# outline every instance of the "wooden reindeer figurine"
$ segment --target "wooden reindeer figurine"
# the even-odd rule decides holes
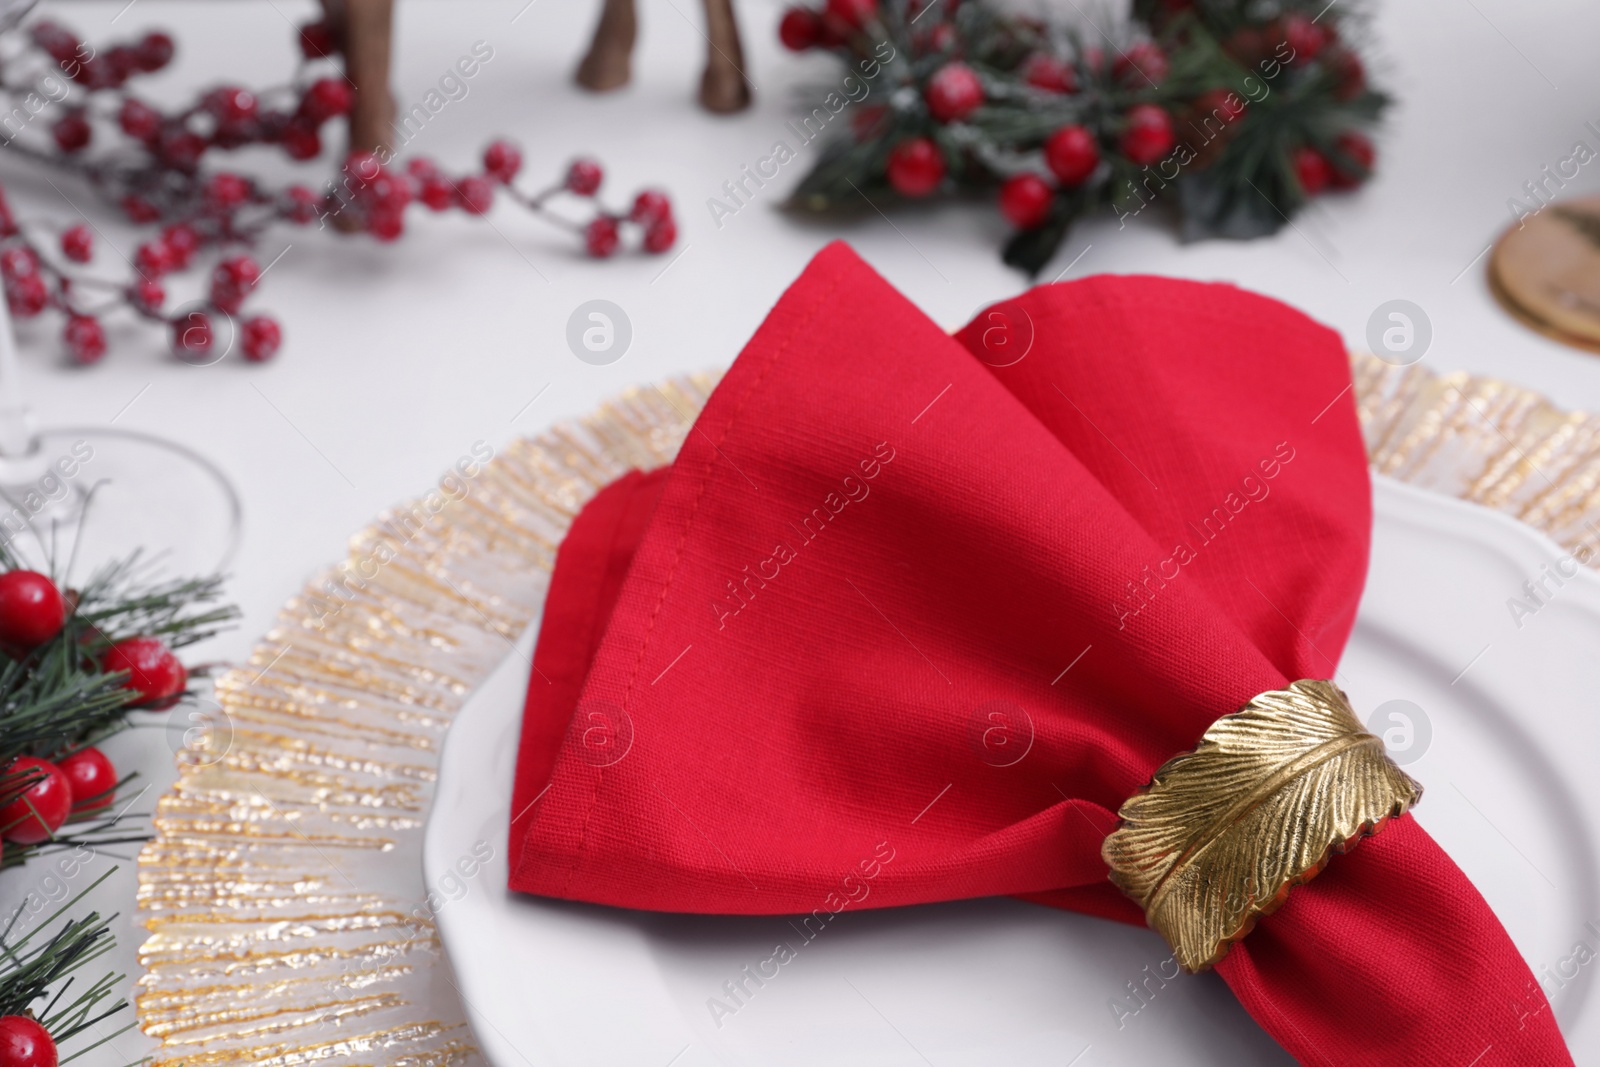
[[[349,121],[349,148],[372,151],[391,145],[396,109],[389,83],[394,0],[321,0],[326,20],[344,56],[346,76],[357,91]],[[700,103],[711,112],[734,113],[748,106],[752,97],[731,0],[703,0],[706,12],[708,52],[699,92]],[[603,0],[602,12],[589,50],[579,66],[575,81],[593,91],[610,91],[630,81],[631,55],[638,32],[634,0]]]
[[[707,61],[701,79],[698,99],[707,110],[718,113],[731,113],[747,108],[751,99],[750,85],[745,75],[742,47],[731,0],[703,0],[706,17]],[[597,92],[609,91],[625,85],[631,77],[631,55],[637,35],[635,0],[603,0],[601,15],[589,50],[579,65],[575,79],[578,84]]]

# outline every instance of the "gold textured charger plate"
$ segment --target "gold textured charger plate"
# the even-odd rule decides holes
[[[419,874],[422,829],[435,789],[441,740],[451,720],[536,617],[556,548],[573,516],[599,487],[626,469],[669,463],[716,379],[704,376],[631,390],[586,418],[508,446],[475,477],[465,498],[435,510],[437,492],[397,508],[354,537],[347,557],[291,599],[247,662],[219,679],[215,695],[220,729],[190,731],[177,782],[159,801],[153,840],[140,852],[138,920],[146,927],[137,1008],[141,1028],[158,1042],[154,1065],[358,1063],[435,1067],[466,1062],[476,1055],[455,981],[440,961],[435,915],[448,916],[463,894],[503,891],[486,880],[493,862],[465,841],[449,878],[424,887]],[[1493,380],[1389,366],[1367,355],[1353,358],[1358,400],[1374,471],[1508,513],[1570,547],[1589,535],[1584,523],[1600,517],[1600,420],[1556,409],[1535,394]]]

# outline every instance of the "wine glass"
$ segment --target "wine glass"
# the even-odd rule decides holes
[[[0,544],[37,569],[53,571],[52,561],[68,560],[90,572],[98,565],[139,552],[146,558],[160,558],[164,570],[196,575],[226,571],[237,549],[241,531],[241,500],[231,481],[217,465],[187,446],[152,434],[112,426],[39,428],[22,388],[16,344],[6,301],[0,296]]]

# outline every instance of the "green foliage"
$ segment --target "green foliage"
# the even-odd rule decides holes
[[[1137,0],[1133,23],[1109,28],[1089,15],[1068,26],[1012,13],[993,0],[922,5],[916,0],[881,0],[878,18],[832,48],[870,90],[830,131],[813,168],[802,178],[786,206],[799,212],[861,212],[903,201],[885,177],[891,148],[909,137],[928,137],[937,144],[946,163],[946,192],[989,193],[1012,174],[1047,173],[1041,149],[1052,132],[1075,123],[1091,131],[1103,157],[1099,170],[1077,188],[1061,188],[1044,222],[1012,236],[1003,253],[1004,262],[1035,275],[1051,260],[1076,219],[1106,211],[1126,219],[1159,200],[1173,206],[1183,239],[1254,237],[1278,231],[1308,200],[1293,162],[1297,151],[1315,150],[1348,185],[1367,177],[1362,161],[1349,154],[1342,139],[1376,124],[1389,99],[1369,87],[1355,45],[1361,23],[1342,6],[1274,0]],[[984,105],[958,122],[940,123],[923,100],[927,83],[940,68],[957,59],[975,70],[984,86]],[[1139,164],[1124,155],[1121,139],[1130,108],[1155,104],[1171,117],[1176,145],[1156,163]],[[1068,93],[1039,88],[1028,81],[1029,63],[1046,56],[1066,65],[1076,86]],[[1137,60],[1158,45],[1166,70],[1148,77]],[[892,54],[877,70],[867,64]]]

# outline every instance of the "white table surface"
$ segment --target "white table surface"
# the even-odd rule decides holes
[[[704,203],[742,166],[766,154],[796,107],[841,73],[831,58],[785,54],[774,39],[780,2],[748,0],[739,6],[757,97],[752,109],[733,118],[706,115],[692,101],[704,48],[693,0],[643,0],[634,85],[605,97],[582,93],[569,80],[599,6],[596,1],[407,2],[398,6],[394,88],[404,111],[479,39],[495,49],[463,100],[447,105],[412,146],[462,170],[496,133],[523,143],[528,181],[555,175],[580,152],[602,159],[613,205],[648,183],[669,189],[678,209],[681,259],[629,256],[598,264],[581,257],[571,239],[501,202],[487,221],[410,211],[406,236],[394,246],[292,227],[273,231],[259,251],[264,263],[288,246],[251,305],[279,316],[287,341],[277,361],[258,368],[234,357],[207,368],[186,367],[166,355],[164,338],[142,327],[115,328],[105,363],[85,371],[62,365],[56,320],[21,327],[25,381],[43,425],[106,422],[172,436],[204,452],[228,471],[244,496],[245,530],[231,591],[244,610],[243,625],[200,651],[204,659],[242,658],[287,597],[344,550],[346,539],[381,509],[422,491],[479,439],[495,446],[585,411],[626,385],[729,362],[787,283],[823,243],[839,235],[944,327],[960,326],[981,304],[1019,292],[1028,282],[997,259],[1006,228],[992,208],[955,204],[869,217],[845,229],[797,224],[774,211],[785,184],[716,227]],[[1600,149],[1584,122],[1600,118],[1600,8],[1571,0],[1528,5],[1504,0],[1372,4],[1373,77],[1400,100],[1378,140],[1377,177],[1358,193],[1327,197],[1274,239],[1181,246],[1154,211],[1122,230],[1112,218],[1077,227],[1043,277],[1143,271],[1238,282],[1295,304],[1362,346],[1369,314],[1390,298],[1417,302],[1434,324],[1429,366],[1501,375],[1573,407],[1600,408],[1600,361],[1533,335],[1500,311],[1486,291],[1480,254],[1511,219],[1506,202],[1581,139]],[[210,4],[118,0],[41,5],[95,42],[167,27],[180,43],[172,68],[138,84],[152,96],[174,102],[223,79],[257,87],[283,82],[296,54],[293,28],[316,11],[310,0]],[[580,363],[563,340],[568,314],[594,297],[620,304],[634,324],[631,351],[606,368]],[[0,156],[0,174],[20,215],[67,219],[73,211],[37,173]],[[143,739],[126,750],[159,787],[171,781],[163,744]],[[140,1055],[140,1039],[132,1034],[78,1062],[111,1065]],[[326,172],[263,154],[249,164],[313,183]],[[124,864],[100,906],[132,910],[132,868]],[[1600,163],[1589,164],[1567,189],[1572,195],[1600,189]],[[139,932],[126,928],[117,959],[131,973]],[[793,183],[812,156],[808,149],[778,179]],[[127,249],[135,240],[114,224],[107,231]]]

